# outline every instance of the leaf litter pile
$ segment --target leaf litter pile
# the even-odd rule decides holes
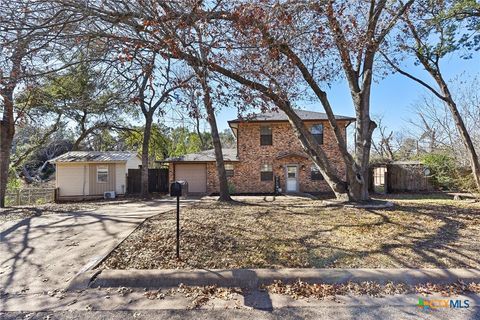
[[[413,285],[389,282],[385,284],[381,284],[369,281],[357,283],[351,282],[336,284],[312,284],[299,280],[290,284],[286,284],[281,281],[276,281],[272,284],[263,286],[262,288],[272,294],[280,294],[289,296],[295,299],[313,298],[321,300],[330,297],[334,298],[339,295],[366,295],[374,297],[382,297],[387,295],[406,294],[418,294],[427,295],[437,293],[446,296],[458,295],[468,293],[480,294],[480,283],[466,283],[459,281],[455,283],[447,284],[434,284],[430,283]]]
[[[395,208],[372,210],[325,205],[322,201],[290,197],[276,197],[271,202],[261,197],[249,197],[230,204],[217,203],[213,201],[202,201],[194,206],[181,209],[181,259],[177,260],[175,256],[176,219],[174,211],[160,214],[146,221],[109,255],[99,268],[120,269],[272,268],[480,268],[480,203],[435,199],[425,200],[411,199],[403,200],[395,199]]]
[[[145,291],[144,295],[148,300],[165,299],[166,296],[174,296],[179,294],[191,300],[191,304],[188,309],[196,309],[205,305],[213,299],[220,299],[225,301],[234,300],[237,308],[240,306],[240,301],[236,298],[244,292],[239,288],[233,288],[217,287],[216,285],[200,286],[188,286],[181,284],[176,288],[172,288],[162,291],[162,289]]]
[[[258,288],[271,294],[276,294],[285,295],[295,300],[304,299],[315,299],[319,300],[330,299],[337,301],[337,296],[360,296],[365,295],[377,298],[396,295],[407,294],[419,294],[426,296],[433,294],[440,294],[445,297],[456,296],[463,294],[480,294],[480,283],[465,283],[460,281],[448,284],[433,284],[429,283],[413,285],[389,282],[384,284],[380,284],[376,282],[351,282],[336,284],[314,283],[312,284],[299,280],[293,283],[284,283],[281,281],[276,281],[269,285],[264,285]],[[244,307],[240,296],[249,295],[248,290],[243,290],[237,287],[231,288],[223,287],[219,287],[215,285],[199,286],[188,286],[181,283],[178,287],[165,289],[151,290],[145,290],[143,297],[149,300],[163,300],[169,297],[181,296],[191,301],[187,309],[197,309],[214,304],[216,300],[229,301],[233,301],[233,305],[223,307],[236,309]],[[117,293],[121,296],[127,296],[134,291],[129,288],[122,287],[117,289]]]

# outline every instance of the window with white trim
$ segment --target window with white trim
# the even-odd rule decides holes
[[[97,166],[97,175],[96,177],[97,183],[108,183],[109,174],[108,167],[109,166]]]

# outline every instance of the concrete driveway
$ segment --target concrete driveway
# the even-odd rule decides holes
[[[12,308],[18,310],[23,308],[16,302],[14,307],[7,302],[12,298],[23,296],[22,301],[28,304],[29,297],[48,296],[65,288],[69,282],[77,273],[89,268],[96,263],[134,230],[141,223],[148,217],[174,209],[176,205],[175,199],[161,199],[163,200],[120,202],[101,206],[95,210],[52,214],[5,222],[0,227],[0,310],[6,311]],[[191,204],[199,200],[182,200],[182,205]]]

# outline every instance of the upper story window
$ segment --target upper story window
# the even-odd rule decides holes
[[[261,181],[272,181],[273,179],[273,172],[272,165],[270,164],[262,164],[261,167]]]
[[[311,126],[311,130],[310,128],[311,133],[318,144],[323,144],[323,134],[324,128],[322,124],[318,124]]]
[[[97,177],[96,179],[97,183],[108,183],[108,166],[97,166]]]
[[[272,130],[271,126],[267,125],[262,125],[260,128],[260,144],[261,146],[268,145],[272,145]]]
[[[320,172],[318,168],[315,164],[312,164],[311,167],[311,180],[324,180],[323,176]]]
[[[228,177],[233,177],[234,175],[234,165],[232,164],[224,164],[226,175]]]

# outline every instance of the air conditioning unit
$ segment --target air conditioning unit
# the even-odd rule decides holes
[[[117,196],[116,195],[115,191],[106,191],[108,192],[104,192],[104,199],[113,199]]]

